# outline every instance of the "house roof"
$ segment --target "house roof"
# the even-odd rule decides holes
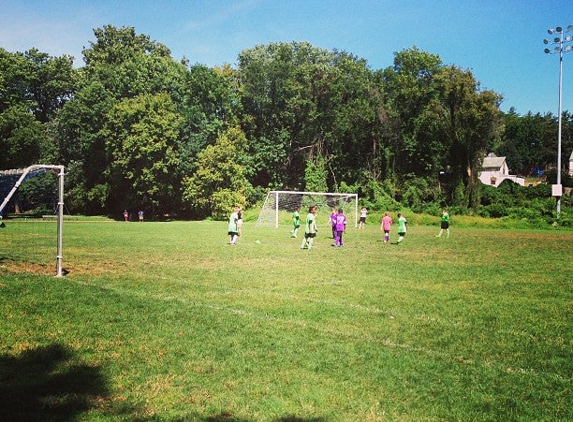
[[[502,167],[503,163],[506,161],[506,157],[497,157],[494,153],[490,153],[483,159],[482,168],[494,168],[498,169]]]

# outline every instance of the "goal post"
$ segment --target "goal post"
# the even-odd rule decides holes
[[[268,192],[260,212],[256,223],[256,227],[273,227],[278,228],[281,221],[290,223],[292,212],[298,207],[303,214],[305,209],[313,205],[317,205],[320,211],[324,212],[325,210],[330,214],[330,208],[342,208],[346,214],[349,221],[353,221],[355,227],[358,227],[358,195],[351,193],[334,193],[314,192],[292,191],[277,191]]]
[[[56,214],[57,218],[57,242],[56,265],[56,277],[62,277],[63,273],[63,235],[64,191],[64,166],[60,165],[33,165],[23,169],[5,170],[0,172],[0,178],[7,178],[9,183],[11,184],[13,180],[17,178],[12,187],[8,192],[1,192],[4,197],[0,207],[0,219],[3,214],[6,207],[20,186],[24,181],[41,173],[48,171],[57,172],[58,180],[58,198]],[[2,184],[6,187],[10,185]]]

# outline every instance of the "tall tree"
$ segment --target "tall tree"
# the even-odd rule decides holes
[[[72,61],[70,56],[52,57],[35,49],[22,53],[10,53],[0,47],[0,148],[1,152],[0,166],[4,168],[24,167],[42,161],[50,162],[56,159],[56,148],[47,124],[52,119],[74,92],[76,81],[76,72],[72,67]]]
[[[495,151],[499,155],[507,156],[507,160],[511,170],[523,175],[528,175],[537,170],[544,170],[554,167],[557,160],[557,149],[558,117],[548,113],[543,115],[528,113],[522,117],[511,108],[504,116],[505,124],[505,130],[500,143]],[[562,163],[566,165],[573,149],[573,115],[565,110],[562,116]]]
[[[181,107],[181,113],[185,120],[181,136],[179,140],[179,152],[181,156],[181,174],[190,174],[193,170],[197,155],[201,151],[208,145],[212,145],[220,134],[229,128],[238,124],[238,116],[240,108],[240,100],[238,95],[235,71],[227,66],[217,69],[212,69],[202,65],[194,65],[186,72],[184,80],[184,96]]]
[[[148,36],[136,34],[132,27],[116,28],[108,24],[102,29],[93,30],[97,40],[90,43],[90,47],[83,50],[86,66],[81,70],[82,80],[81,88],[58,117],[57,124],[59,136],[58,142],[61,147],[61,154],[66,164],[74,164],[70,167],[79,174],[71,175],[72,180],[81,182],[82,186],[71,191],[73,202],[82,206],[82,212],[97,213],[108,204],[114,189],[109,171],[112,157],[105,153],[108,140],[103,132],[110,119],[109,111],[125,100],[135,98],[141,95],[153,95],[167,92],[179,113],[185,96],[184,80],[187,70],[184,64],[176,62],[171,58],[169,50],[163,45],[150,40]]]
[[[387,96],[388,124],[396,129],[390,139],[393,143],[391,147],[392,169],[399,179],[409,179],[414,176],[436,179],[440,171],[439,160],[444,154],[442,141],[435,136],[434,129],[435,117],[431,111],[434,103],[439,95],[434,78],[441,70],[443,65],[439,56],[422,51],[415,47],[395,53],[393,66],[384,70],[384,86]]]
[[[335,189],[342,179],[351,179],[358,176],[362,165],[371,166],[378,164],[376,160],[380,150],[381,122],[379,114],[381,106],[380,85],[374,82],[374,74],[367,66],[366,62],[344,52],[322,50],[305,43],[274,43],[241,52],[239,59],[240,87],[244,110],[243,124],[250,144],[255,172],[253,182],[257,185],[299,189],[304,188],[304,174],[309,162],[319,159],[322,164],[327,166],[329,189]],[[357,166],[356,157],[361,159]]]
[[[450,150],[448,162],[457,181],[462,183],[465,188],[464,203],[459,204],[473,208],[479,206],[479,171],[482,159],[489,147],[501,134],[503,130],[503,121],[499,106],[502,96],[490,90],[481,91],[471,71],[464,71],[454,66],[449,66],[435,76],[436,82],[440,91],[440,103],[436,103],[438,115],[443,128],[443,134],[449,142]]]
[[[250,185],[246,177],[246,170],[244,164],[244,157],[247,147],[247,141],[243,132],[236,128],[230,128],[218,137],[214,144],[208,146],[198,154],[198,160],[196,170],[193,175],[183,178],[183,199],[190,210],[198,217],[212,216],[219,219],[224,218],[233,206],[243,206],[247,205],[246,195]]]
[[[55,116],[54,115],[73,94],[77,84],[77,71],[73,69],[73,60],[71,56],[52,57],[35,49],[30,50],[23,53],[10,53],[0,47],[0,111],[15,105],[24,105],[35,117],[40,123],[45,123]]]
[[[176,150],[177,140],[181,131],[182,117],[177,113],[175,105],[167,94],[148,95],[144,94],[131,99],[125,99],[114,106],[108,115],[108,120],[102,132],[110,162],[108,170],[110,187],[107,209],[119,210],[133,206],[146,207],[154,212],[159,211],[168,211],[178,208],[179,202],[173,199],[178,197],[179,187],[176,170],[179,165],[179,158]]]
[[[26,109],[24,105],[16,105],[7,109],[0,113],[0,169],[24,168],[30,165],[38,163],[43,158],[50,160],[53,156],[53,149],[42,124],[33,117]]]
[[[313,84],[322,77],[327,75],[327,69],[332,66],[334,55],[330,52],[316,48],[307,43],[274,43],[242,51],[239,57],[239,69],[240,91],[243,107],[243,126],[250,145],[252,158],[251,165],[255,172],[253,181],[255,185],[298,188],[302,188],[305,163],[305,152],[319,137],[320,123],[317,119],[316,104],[313,100]]]

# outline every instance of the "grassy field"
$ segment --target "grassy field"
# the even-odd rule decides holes
[[[378,224],[368,224],[364,230],[348,229],[345,248],[333,248],[328,226],[322,224],[313,251],[300,250],[300,239],[289,239],[289,228],[256,228],[248,221],[237,246],[229,246],[224,222],[190,222],[133,223],[81,220],[65,223],[64,254],[65,277],[56,279],[53,265],[23,261],[49,241],[55,257],[55,240],[38,235],[28,243],[35,246],[21,251],[20,223],[9,221],[0,234],[0,421],[271,421],[275,422],[422,421],[573,421],[573,231],[539,231],[452,227],[452,237],[436,239],[438,226],[411,226],[403,245],[382,244]]]

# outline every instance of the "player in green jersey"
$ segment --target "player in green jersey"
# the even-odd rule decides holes
[[[407,221],[405,217],[400,213],[397,214],[398,218],[398,233],[399,237],[397,243],[398,244],[402,242],[403,241],[406,234],[407,228]]]
[[[301,249],[308,248],[308,251],[312,249],[314,238],[316,237],[317,231],[316,216],[317,210],[317,206],[312,206],[309,208],[309,212],[306,218],[305,235],[303,241],[301,245]]]
[[[444,231],[445,229],[446,231],[446,236],[448,239],[450,235],[449,224],[449,215],[446,209],[442,209],[441,222],[441,228],[438,235],[435,237],[441,237]]]
[[[291,237],[295,238],[297,237],[297,233],[300,226],[300,215],[299,213],[300,207],[296,206],[294,210],[292,217],[293,228],[291,231]]]

